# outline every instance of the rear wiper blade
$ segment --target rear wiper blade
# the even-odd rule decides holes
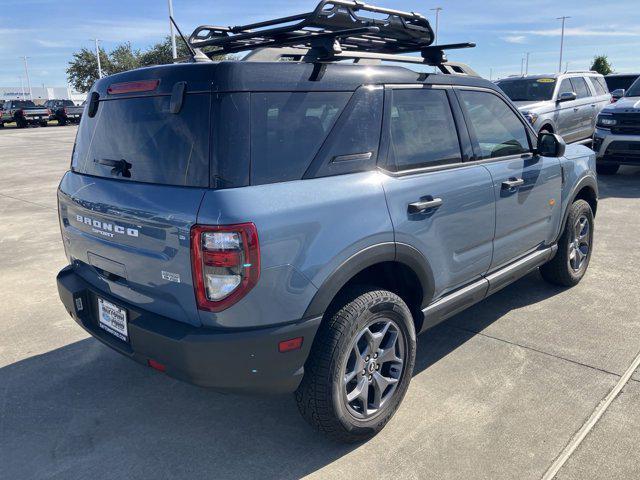
[[[105,159],[93,160],[101,165],[113,167],[111,171],[112,175],[122,175],[123,178],[130,178],[131,174],[130,169],[132,168],[132,164],[123,159],[119,160]]]

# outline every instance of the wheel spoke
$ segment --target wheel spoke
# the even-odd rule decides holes
[[[361,379],[351,392],[347,394],[347,401],[350,403],[357,399],[362,399],[365,409],[367,407],[366,403],[368,400],[368,383],[366,377],[362,377]]]
[[[377,409],[381,407],[383,399],[383,395],[389,386],[396,384],[399,380],[392,378],[384,376],[378,372],[373,374],[374,398],[372,404],[373,408]]]
[[[351,372],[347,373],[344,378],[344,383],[347,384],[353,380],[357,374],[358,373],[358,369],[356,368]]]

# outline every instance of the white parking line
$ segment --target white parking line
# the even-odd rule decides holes
[[[627,370],[622,376],[614,387],[598,406],[587,421],[574,436],[562,452],[553,463],[542,478],[542,480],[552,480],[566,462],[592,429],[630,379],[634,373],[640,366],[640,352],[634,360]]]

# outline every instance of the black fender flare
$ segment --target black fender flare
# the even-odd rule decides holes
[[[596,177],[592,175],[584,175],[572,189],[568,197],[569,199],[561,220],[559,231],[556,237],[555,243],[558,242],[563,233],[569,212],[569,208],[575,201],[579,192],[586,187],[590,187],[595,193],[596,203],[599,197],[599,191]],[[597,212],[593,211],[594,215]]]
[[[318,290],[305,312],[304,318],[311,318],[323,315],[339,291],[355,276],[367,268],[383,262],[397,262],[410,268],[416,275],[421,283],[423,294],[422,307],[428,305],[433,297],[434,287],[434,280],[433,273],[426,259],[419,250],[409,245],[391,242],[387,242],[370,246],[356,253],[343,262],[338,268],[327,277]]]

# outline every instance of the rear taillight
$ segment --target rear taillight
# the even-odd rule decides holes
[[[218,312],[231,306],[247,294],[256,284],[260,275],[260,254],[257,230],[253,223],[224,226],[207,226],[195,225],[191,230],[192,264],[195,290],[198,307],[203,310]]]
[[[47,111],[47,115],[51,115],[52,113],[53,112],[49,109],[45,110]],[[66,111],[65,112],[66,114]]]
[[[63,107],[63,114],[66,115],[67,115],[67,111],[66,107]]]

